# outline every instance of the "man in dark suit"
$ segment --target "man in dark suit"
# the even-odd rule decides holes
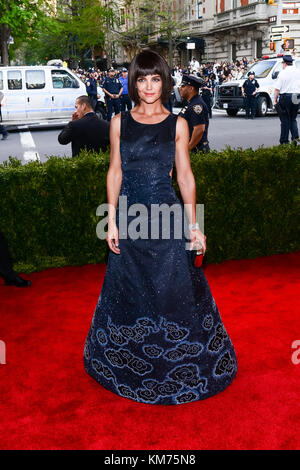
[[[58,136],[58,140],[60,144],[65,145],[71,142],[72,148],[72,157],[76,156],[84,149],[97,151],[101,150],[105,151],[109,143],[109,130],[110,124],[106,121],[99,118],[94,111],[90,100],[88,96],[84,95],[77,98],[75,104],[76,112],[72,114],[72,119],[61,132]]]
[[[13,262],[8,248],[7,243],[1,231],[0,232],[0,276],[5,280],[5,285],[10,286],[23,287],[27,287],[31,286],[31,281],[24,279],[17,275],[17,274],[13,269]]]

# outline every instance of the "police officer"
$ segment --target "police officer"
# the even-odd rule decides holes
[[[0,91],[0,122],[2,122],[2,112],[1,107],[5,105],[6,99],[3,92]],[[2,140],[6,140],[8,136],[8,132],[5,126],[1,124],[0,125],[0,134],[2,134]]]
[[[173,90],[176,83],[175,82],[174,78],[171,75],[171,82],[172,88],[170,96],[168,102],[162,104],[171,112],[169,113],[173,113]]]
[[[123,90],[122,84],[119,79],[115,77],[115,71],[113,68],[109,68],[109,76],[104,79],[103,86],[103,90],[107,96],[107,120],[110,121],[112,116],[113,110],[116,114],[120,113],[120,107],[121,105],[120,96]]]
[[[183,74],[180,90],[181,97],[189,103],[180,111],[179,115],[186,119],[189,127],[189,134],[190,138],[189,145],[189,150],[194,152],[201,151],[207,153],[210,151],[208,137],[209,116],[207,107],[203,100],[199,95],[199,88],[203,85],[203,80],[194,76]]]
[[[97,104],[97,81],[95,78],[95,74],[91,72],[86,82],[86,91],[91,102],[94,110]]]
[[[283,70],[279,73],[277,81],[275,85],[275,93],[274,95],[275,107],[278,113],[281,123],[281,127],[280,144],[285,144],[289,143],[289,132],[291,132],[291,139],[296,145],[299,141],[299,135],[297,123],[297,115],[299,107],[300,95],[300,71],[292,66],[293,64],[293,58],[286,54],[283,58]]]
[[[122,93],[120,97],[121,101],[121,111],[125,111],[127,106],[127,110],[130,111],[132,108],[132,103],[128,93],[128,72],[126,68],[122,68],[122,74],[119,78],[119,80],[123,88],[123,89]]]
[[[209,77],[210,76],[205,76],[204,81],[204,83],[201,88],[202,98],[206,105],[208,109],[209,114],[209,118],[212,118],[212,103],[213,89],[211,81]]]
[[[251,118],[253,119],[255,118],[256,108],[256,94],[258,87],[259,89],[259,84],[255,78],[255,74],[253,71],[249,71],[248,75],[248,79],[246,80],[242,86],[242,94],[244,98],[245,96],[245,101],[246,119],[250,119],[250,110],[251,112]]]

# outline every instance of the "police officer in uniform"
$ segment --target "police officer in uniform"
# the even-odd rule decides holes
[[[259,89],[259,84],[255,78],[255,74],[252,70],[248,74],[248,78],[244,83],[242,86],[242,94],[244,98],[245,96],[245,101],[246,119],[250,119],[250,110],[251,112],[251,118],[253,119],[255,118],[256,108],[256,94],[258,87]]]
[[[208,109],[210,120],[212,117],[212,99],[213,93],[212,95],[213,89],[212,84],[210,78],[207,76],[205,76],[204,81],[204,83],[201,88],[202,98],[206,105]]]
[[[122,85],[119,79],[115,77],[115,71],[112,67],[109,70],[109,76],[104,79],[103,86],[103,90],[107,96],[107,120],[110,121],[112,116],[113,110],[116,114],[120,113],[121,102],[120,99],[123,89]]]
[[[0,124],[2,121],[2,112],[1,107],[5,105],[6,99],[2,91],[0,91]],[[2,140],[6,140],[8,136],[8,132],[5,126],[1,124],[0,125],[0,134],[2,134]]]
[[[123,90],[121,96],[121,111],[125,111],[127,106],[127,110],[130,111],[132,108],[132,103],[128,93],[128,72],[126,68],[122,68],[122,74],[119,78],[119,80],[123,88]]]
[[[297,115],[299,107],[300,97],[300,71],[292,66],[293,64],[293,58],[286,54],[283,58],[283,70],[279,73],[277,81],[275,85],[275,93],[274,95],[275,107],[278,113],[281,123],[281,127],[280,144],[285,144],[289,143],[289,132],[291,132],[291,139],[295,144],[299,143],[299,135],[297,123]]]
[[[97,103],[97,81],[95,78],[93,73],[90,73],[90,77],[89,75],[87,82],[86,80],[86,91],[91,102],[94,110],[95,110]]]
[[[182,98],[187,101],[187,105],[183,107],[179,114],[181,116],[187,121],[189,128],[190,141],[189,142],[189,150],[194,152],[201,151],[207,153],[210,151],[208,139],[209,113],[206,105],[203,100],[199,95],[199,89],[203,84],[203,80],[197,77],[183,74],[180,90],[180,93]]]

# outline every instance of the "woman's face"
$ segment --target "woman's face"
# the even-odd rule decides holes
[[[145,102],[149,104],[155,102],[161,98],[162,88],[162,80],[160,75],[147,75],[145,76],[141,76],[137,78],[136,84],[138,93],[140,100]]]

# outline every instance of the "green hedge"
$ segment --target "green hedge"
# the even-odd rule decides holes
[[[106,201],[106,176],[109,160],[108,154],[83,153],[76,159],[52,157],[45,163],[33,162],[23,165],[14,158],[0,166],[0,226],[8,241],[18,271],[28,272],[49,267],[103,262],[107,260],[108,249],[106,241],[100,241],[96,235],[96,226],[99,220],[95,213],[98,205]],[[197,185],[197,202],[205,204],[205,231],[208,243],[207,262],[218,262],[228,259],[250,258],[265,255],[296,251],[300,246],[298,234],[299,192],[297,200],[300,147],[284,146],[280,147],[240,150],[227,149],[222,152],[194,155],[190,158]],[[175,174],[173,178],[176,191],[180,197]]]

